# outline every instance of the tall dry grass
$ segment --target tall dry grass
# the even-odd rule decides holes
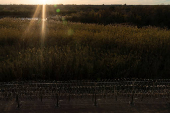
[[[163,29],[152,27],[139,28],[130,26],[116,25],[106,25],[108,26],[93,24],[89,24],[73,23],[69,22],[65,23],[54,21],[47,21],[46,32],[44,43],[42,45],[41,36],[41,21],[34,21],[29,31],[25,31],[29,25],[30,21],[9,18],[5,18],[0,20],[0,81],[21,80],[31,80],[42,79],[59,80],[82,79],[109,79],[126,77],[131,78],[133,77],[138,78],[169,78],[170,72],[170,30]]]

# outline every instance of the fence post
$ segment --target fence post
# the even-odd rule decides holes
[[[168,100],[169,102],[170,95],[170,91],[168,91]],[[170,102],[169,103],[170,105]]]
[[[106,97],[106,88],[105,90],[106,86],[106,83],[104,86],[104,95],[103,96],[105,100]]]
[[[133,105],[134,105],[134,84],[136,80],[132,82],[134,83],[131,85],[133,85],[132,94],[131,100],[130,104]]]
[[[69,103],[71,99],[70,92],[71,94],[71,83],[69,86]]]
[[[16,96],[17,108],[20,108],[19,99],[18,92]]]
[[[57,92],[56,97],[57,100],[56,107],[59,107],[59,101],[58,94]]]
[[[95,100],[94,105],[97,106],[96,95],[96,91],[95,93]]]
[[[134,105],[133,99],[134,101],[133,97],[134,99],[134,91],[132,91],[131,103],[129,104],[133,105]]]
[[[114,91],[115,99],[117,102],[117,86],[114,86]]]
[[[57,100],[56,107],[59,107],[59,99],[60,91],[58,87],[57,89],[57,83],[56,86],[57,90],[56,97]]]
[[[95,84],[95,93],[94,97],[95,95],[94,100],[95,98],[94,102],[94,106],[97,106],[97,103],[96,98],[97,100],[96,95],[96,82]]]
[[[155,81],[153,81],[152,94],[152,98],[154,98],[155,94],[154,95],[155,85]]]
[[[41,103],[42,101],[42,97],[43,99],[42,95],[42,91],[40,95]]]
[[[43,96],[42,95],[42,90],[44,89],[40,88],[40,99],[42,103]]]
[[[70,101],[71,98],[70,97],[70,92],[69,95],[69,103]]]
[[[94,101],[94,90],[92,93],[92,101]]]
[[[142,102],[144,97],[142,93],[141,95],[142,95],[141,100]]]

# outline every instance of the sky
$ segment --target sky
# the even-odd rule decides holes
[[[46,4],[93,4],[97,5],[104,4],[124,4],[126,3],[128,5],[156,5],[160,4],[158,5],[163,4],[168,5],[170,4],[170,0],[0,0],[0,4],[43,4],[44,1],[46,1]]]

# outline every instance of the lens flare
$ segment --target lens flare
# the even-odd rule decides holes
[[[43,53],[44,43],[46,32],[45,34],[46,30],[46,6],[47,5],[43,4],[42,9],[42,17],[41,21],[42,19],[42,24],[41,37],[41,52],[40,56],[41,64],[41,75],[43,78]]]
[[[56,12],[59,13],[60,11],[60,9],[56,9]]]
[[[33,26],[35,23],[36,22],[32,19],[29,24],[22,36],[23,38],[27,36],[27,34],[28,34],[33,31],[31,31],[31,30]],[[38,17],[38,15],[40,11],[40,6],[38,4],[32,18],[34,18]]]
[[[46,19],[46,5],[44,4],[42,8],[42,31],[41,35],[42,35],[41,39],[42,43],[41,44],[45,43],[44,42],[45,37],[45,33],[46,29],[45,31],[46,25],[45,23]]]
[[[41,65],[40,63],[40,68],[41,72],[40,70],[40,75],[43,76],[43,52],[44,44],[46,28],[46,4],[45,6],[46,0],[43,0],[42,11],[42,18],[37,21],[38,20],[35,20],[31,19],[28,26],[25,30],[21,37],[22,37],[24,41],[25,37],[32,32],[35,32],[33,31],[32,30],[32,29],[36,23],[42,22],[41,23],[41,37],[40,35],[41,39],[41,46],[40,57]],[[39,17],[39,14],[41,10],[41,5],[37,5],[37,6],[32,18]]]

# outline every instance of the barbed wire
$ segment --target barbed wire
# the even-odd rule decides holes
[[[113,101],[133,104],[136,103],[142,103],[140,102],[147,103],[145,102],[169,103],[170,93],[170,79],[154,79],[156,80],[150,79],[116,79],[112,80],[99,80],[101,81],[93,80],[85,80],[77,81],[79,80],[61,81],[41,81],[43,80],[37,81],[17,81],[0,83],[0,100],[11,101],[9,100],[15,99],[18,104],[18,107],[21,100],[35,100],[33,101],[39,100],[43,101],[43,99],[51,99],[57,101],[57,105],[59,105],[59,101],[59,100],[63,100],[60,104],[67,104],[63,102],[71,102],[71,100],[78,103],[81,102],[90,101],[96,105],[100,103],[113,103]]]

